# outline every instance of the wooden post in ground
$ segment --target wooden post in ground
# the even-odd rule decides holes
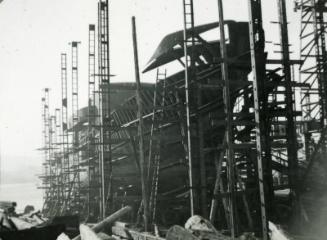
[[[93,226],[92,229],[95,233],[97,233],[103,230],[103,229],[111,224],[127,213],[131,211],[133,209],[129,206],[125,206],[125,207],[117,211],[108,217],[106,218],[102,221]],[[79,235],[72,240],[81,240],[81,236]]]
[[[132,31],[133,39],[134,59],[135,67],[136,89],[136,97],[138,108],[137,115],[139,122],[138,128],[139,146],[139,150],[140,172],[141,176],[142,194],[142,198],[144,213],[144,223],[145,231],[148,231],[149,212],[148,201],[148,189],[147,182],[146,169],[145,169],[147,164],[145,162],[144,152],[143,125],[143,113],[141,91],[141,85],[139,72],[138,53],[137,44],[136,29],[135,18],[133,15],[132,20]]]

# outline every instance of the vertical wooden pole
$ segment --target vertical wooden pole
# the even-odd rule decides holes
[[[260,199],[260,203],[262,230],[262,239],[265,240],[269,239],[268,232],[268,225],[266,213],[266,204],[264,182],[264,175],[263,160],[267,160],[266,156],[269,154],[265,148],[265,140],[268,136],[265,135],[264,127],[264,120],[262,117],[262,110],[264,114],[266,110],[262,104],[263,102],[262,96],[265,90],[263,85],[265,72],[264,57],[264,38],[262,26],[261,0],[248,0],[249,8],[249,35],[250,41],[251,61],[253,77],[253,93],[254,103],[256,142],[256,148],[258,175],[258,180]]]
[[[101,2],[98,2],[98,55],[99,79],[99,100],[98,98],[99,104],[99,113],[100,115],[99,120],[100,126],[101,126],[99,131],[100,137],[100,145],[99,164],[99,168],[100,172],[99,181],[101,183],[99,195],[100,195],[100,217],[102,220],[105,219],[105,211],[106,213],[105,204],[105,180],[104,175],[105,177],[104,170],[104,131],[103,126],[104,128],[103,115],[103,93],[104,89],[102,85],[102,68],[101,70],[102,62],[102,45],[101,43],[102,39],[101,34],[102,30],[101,11]]]
[[[287,19],[286,4],[285,0],[277,0],[280,30],[280,40],[282,55],[282,61],[285,85],[286,98],[287,136],[287,146],[288,168],[288,176],[292,199],[292,208],[294,212],[296,216],[299,212],[298,179],[298,169],[297,148],[298,150],[294,111],[293,94],[291,72],[290,62],[289,43],[288,34]]]
[[[223,10],[222,0],[218,0],[218,4],[220,31],[220,51],[222,60],[221,67],[222,79],[224,83],[223,91],[224,103],[225,116],[226,124],[226,152],[228,171],[227,175],[228,177],[228,190],[230,194],[229,200],[230,216],[230,222],[231,238],[235,240],[235,196],[234,189],[235,185],[234,160],[233,141],[232,126],[232,114],[233,110],[231,106],[230,97],[230,80],[228,74],[227,53],[225,39],[224,23]]]
[[[194,156],[192,151],[193,145],[191,133],[191,112],[190,108],[191,94],[191,84],[195,66],[194,61],[194,57],[193,48],[195,44],[194,35],[192,32],[191,36],[191,40],[188,40],[189,37],[187,33],[188,28],[194,29],[193,0],[183,0],[184,26],[183,37],[184,41],[183,45],[185,61],[185,103],[186,119],[187,141],[187,148],[188,172],[189,177],[190,211],[190,215],[193,216],[198,208],[197,198],[197,192],[195,188],[195,181],[193,167],[193,160]],[[189,57],[188,43],[191,43],[191,51]]]
[[[133,15],[132,20],[132,30],[133,40],[134,58],[135,68],[136,90],[136,96],[138,108],[137,115],[139,122],[138,128],[139,144],[139,150],[140,172],[141,176],[142,194],[142,198],[144,210],[144,223],[145,231],[148,231],[148,222],[149,218],[148,205],[148,193],[147,180],[147,176],[145,176],[146,170],[146,165],[144,155],[144,150],[143,127],[142,105],[141,92],[141,85],[139,71],[138,53],[137,44],[135,17]]]

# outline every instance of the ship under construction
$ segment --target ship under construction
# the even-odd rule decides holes
[[[42,211],[45,216],[57,216],[78,215],[81,222],[96,223],[125,206],[131,206],[133,210],[121,220],[133,224],[147,232],[184,224],[190,217],[198,215],[207,220],[217,229],[234,239],[249,231],[263,239],[269,239],[269,222],[280,225],[294,234],[326,236],[327,206],[326,186],[327,168],[327,79],[326,22],[327,4],[325,0],[297,0],[292,4],[300,22],[299,45],[299,56],[295,59],[290,57],[290,48],[287,13],[291,1],[277,0],[278,19],[275,23],[279,29],[279,42],[274,44],[279,56],[274,58],[265,48],[266,43],[261,0],[248,0],[249,19],[245,22],[224,19],[223,0],[217,0],[217,21],[201,25],[195,25],[193,0],[175,1],[183,6],[184,28],[164,36],[143,70],[139,68],[137,41],[136,19],[132,18],[131,26],[134,51],[135,75],[132,82],[112,82],[110,47],[110,38],[114,38],[109,29],[110,0],[98,0],[98,23],[88,25],[88,83],[79,83],[79,41],[70,42],[71,52],[61,54],[61,108],[53,108],[49,105],[51,94],[49,88],[45,88],[42,101],[44,172],[41,178],[44,191],[44,203]],[[79,107],[81,95],[79,91],[79,84],[88,84],[88,106]],[[142,73],[155,71],[153,83],[142,83]],[[126,239],[145,239],[134,233]],[[214,39],[206,38],[208,32],[216,31]],[[118,236],[121,226],[117,226],[111,231]],[[179,66],[170,70],[170,62]]]

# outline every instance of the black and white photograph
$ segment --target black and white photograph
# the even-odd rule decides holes
[[[0,0],[0,240],[327,240],[327,0],[38,0]]]

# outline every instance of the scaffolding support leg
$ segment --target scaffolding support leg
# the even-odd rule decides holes
[[[263,240],[269,240],[268,231],[268,227],[266,213],[266,207],[264,185],[264,180],[263,159],[265,158],[265,154],[264,141],[264,137],[263,122],[262,116],[260,113],[261,109],[262,99],[260,92],[262,85],[263,80],[265,72],[264,63],[260,62],[264,57],[264,41],[262,25],[261,6],[261,0],[248,0],[249,8],[249,34],[250,42],[251,60],[253,76],[253,85],[254,105],[255,121],[256,143],[256,151],[258,171],[258,179],[260,202],[261,217],[262,233]]]
[[[144,135],[143,126],[143,113],[142,104],[141,85],[139,73],[138,51],[137,46],[137,41],[136,30],[135,17],[132,17],[132,25],[133,43],[134,55],[135,67],[136,89],[136,96],[138,108],[137,116],[139,121],[138,129],[139,143],[139,151],[140,171],[141,175],[142,193],[142,199],[144,211],[144,227],[147,232],[149,228],[149,213],[148,198],[149,200],[148,193],[148,188],[146,172],[146,168],[147,164],[145,163],[144,150],[144,144],[143,133]]]

